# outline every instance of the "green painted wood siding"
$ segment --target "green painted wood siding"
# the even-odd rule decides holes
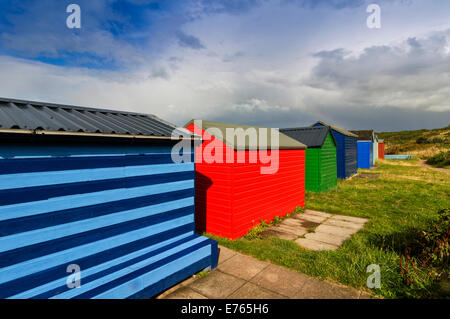
[[[337,186],[337,181],[336,146],[329,132],[321,148],[308,148],[306,151],[305,176],[305,188],[309,191],[319,192],[328,190]]]
[[[328,190],[333,188],[337,186],[337,171],[336,150],[336,146],[329,132],[321,149],[321,182],[320,186],[322,191]]]
[[[320,192],[320,166],[321,148],[307,148],[306,151],[305,175],[305,189],[309,191],[313,191]]]

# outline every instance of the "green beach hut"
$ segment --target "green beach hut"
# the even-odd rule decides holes
[[[305,189],[309,191],[320,192],[329,190],[337,186],[337,173],[336,150],[336,142],[328,126],[319,126],[317,127],[305,127],[280,129],[280,132],[306,145],[305,182]]]

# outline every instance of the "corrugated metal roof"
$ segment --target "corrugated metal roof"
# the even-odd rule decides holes
[[[80,135],[111,135],[123,137],[132,136],[154,138],[170,138],[176,126],[153,115],[129,112],[74,106],[40,102],[0,98],[0,131],[4,133],[27,133],[46,132],[47,134],[68,133],[67,135],[75,134]],[[178,132],[181,133],[187,134],[183,130]]]
[[[318,121],[312,125],[310,126],[313,126],[318,123],[323,125],[326,126],[327,126],[336,131],[339,132],[344,135],[353,137],[357,137],[357,135],[353,134],[353,133],[338,126],[326,123],[322,121]]]
[[[371,141],[374,137],[374,131],[372,130],[351,130],[351,132],[357,135],[359,140]]]
[[[328,126],[320,126],[318,127],[308,127],[290,128],[280,129],[280,133],[281,132],[290,137],[304,144],[309,148],[320,147],[322,146],[325,140],[330,129]]]
[[[228,145],[233,145],[235,150],[262,149],[270,149],[272,144],[271,137],[271,130],[276,130],[279,134],[279,141],[278,145],[279,149],[305,149],[307,146],[293,139],[273,128],[267,128],[267,145],[260,145],[259,136],[258,134],[255,146],[246,135],[245,137],[245,145],[239,145],[237,136],[226,136],[227,128],[232,129],[237,129],[241,128],[245,130],[252,128],[256,129],[256,134],[260,133],[259,129],[264,127],[242,125],[200,120],[192,120],[183,127],[187,127],[191,124],[197,124],[201,129],[206,130],[215,128],[219,130],[221,134],[214,134],[214,132],[207,132]]]

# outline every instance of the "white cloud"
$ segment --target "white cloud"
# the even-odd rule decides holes
[[[362,128],[389,129],[396,125],[408,128],[447,125],[450,108],[448,31],[434,32],[428,35],[394,42],[396,35],[391,38],[376,37],[372,40],[367,40],[367,30],[349,33],[360,22],[364,26],[365,11],[358,15],[358,7],[333,13],[323,9],[317,9],[323,16],[308,17],[309,11],[297,6],[277,7],[266,4],[236,16],[223,13],[203,16],[182,28],[196,50],[178,45],[177,41],[167,42],[158,54],[138,52],[132,68],[115,71],[90,70],[83,68],[56,66],[4,56],[0,58],[0,96],[152,113],[180,125],[193,118],[199,118],[277,127],[308,125],[319,119],[356,129]],[[324,28],[320,26],[327,18],[329,22]],[[123,59],[130,53],[124,47]],[[384,45],[365,45],[372,41]],[[350,24],[340,25],[346,20],[351,20]],[[385,37],[389,31],[382,28]],[[323,53],[312,56],[317,50]],[[115,42],[109,49],[114,50]]]

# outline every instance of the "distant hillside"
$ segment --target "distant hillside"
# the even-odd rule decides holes
[[[450,154],[450,125],[444,128],[428,130],[425,129],[412,131],[386,132],[377,133],[378,137],[385,140],[386,146],[386,154],[411,154],[421,159],[425,159],[430,161],[431,165],[448,167],[448,163]],[[437,158],[434,161],[433,158]]]

